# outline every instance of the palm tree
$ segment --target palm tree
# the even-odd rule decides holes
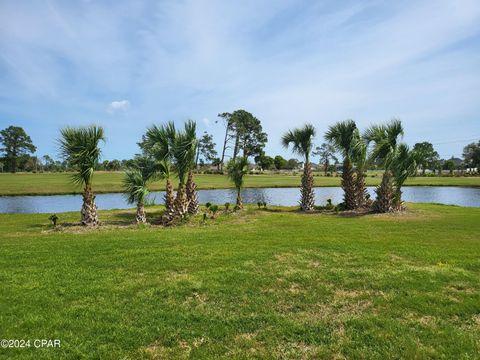
[[[236,206],[237,209],[242,209],[243,205],[241,195],[241,190],[243,186],[244,180],[243,181],[244,176],[248,171],[248,162],[247,158],[243,157],[238,157],[235,159],[231,159],[227,164],[227,174],[235,186],[237,191]]]
[[[312,141],[316,132],[314,126],[307,124],[300,128],[290,130],[282,136],[282,144],[286,149],[292,144],[292,151],[304,157],[304,171],[302,177],[302,183],[300,207],[302,211],[310,211],[314,209],[314,203],[315,201],[313,185],[314,185],[313,175],[309,158],[313,145]]]
[[[360,138],[359,132],[355,123],[353,120],[346,120],[344,121],[338,122],[334,125],[329,127],[329,129],[325,135],[325,139],[331,143],[335,148],[338,151],[342,154],[343,158],[342,185],[344,192],[344,204],[346,210],[351,210],[356,208],[357,204],[357,195],[354,171],[353,170],[353,161],[358,153],[358,142]]]
[[[392,169],[394,165],[395,153],[396,155],[399,139],[404,133],[403,128],[399,119],[394,119],[386,125],[373,125],[365,132],[364,137],[368,143],[373,143],[373,148],[370,155],[370,159],[380,162],[384,167],[384,172],[382,178],[381,184],[377,187],[376,192],[377,196],[374,205],[374,210],[381,212],[388,212],[394,210],[395,206],[394,202],[395,192],[392,176],[393,176]]]
[[[134,162],[133,166],[126,171],[123,181],[123,186],[127,196],[127,201],[132,204],[137,203],[136,222],[139,223],[146,223],[146,215],[144,206],[149,193],[148,188],[148,183],[153,180],[157,174],[158,169],[155,163],[152,159],[145,157],[137,157]]]
[[[196,185],[193,178],[193,169],[195,166],[195,158],[197,150],[198,144],[198,140],[196,137],[196,122],[190,120],[185,123],[185,133],[189,141],[187,141],[186,152],[185,156],[188,163],[188,173],[186,185],[186,196],[188,204],[188,210],[187,210],[190,215],[195,215],[198,213],[199,209],[198,195],[196,189]]]
[[[408,177],[416,175],[417,166],[421,161],[423,154],[409,149],[408,145],[403,143],[398,145],[394,155],[392,158],[390,167],[392,172],[393,180],[395,187],[395,193],[393,203],[394,210],[402,210],[403,204],[401,197],[402,193],[401,188]]]
[[[197,142],[195,130],[197,129],[194,121],[189,120],[185,123],[185,127],[184,131],[177,131],[173,140],[172,153],[179,181],[175,203],[175,217],[184,217],[187,212],[188,212],[189,200],[199,201],[196,198],[195,184],[192,177],[189,185],[190,199],[188,199],[185,187],[185,182],[187,174],[191,171],[194,164]]]
[[[367,150],[368,146],[366,142],[359,137],[356,142],[355,147],[353,153],[353,161],[355,165],[355,204],[356,208],[362,208],[366,206],[367,202],[367,196],[368,192],[366,188],[366,175],[368,162],[367,159]]]
[[[92,190],[92,181],[94,172],[98,164],[101,155],[101,151],[99,147],[99,141],[105,141],[103,128],[95,125],[85,127],[81,127],[77,128],[67,127],[61,130],[60,134],[59,145],[61,154],[76,171],[72,177],[73,183],[83,186],[83,203],[81,211],[81,224],[87,226],[94,226],[98,225],[97,207],[95,203],[95,196]]]
[[[166,181],[166,189],[164,199],[165,207],[165,211],[160,222],[166,225],[170,224],[173,220],[175,214],[174,199],[175,199],[173,185],[171,181],[171,173],[173,157],[173,144],[175,140],[176,132],[175,126],[173,122],[169,122],[158,127],[155,125],[147,129],[146,133],[143,137],[142,142],[139,144],[144,153],[156,159],[159,169],[159,173]]]

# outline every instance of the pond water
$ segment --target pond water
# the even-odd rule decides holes
[[[54,195],[52,196],[0,196],[0,213],[57,213],[71,211],[79,211],[82,204],[82,195]],[[438,203],[472,207],[480,207],[480,188],[450,187],[430,187],[416,186],[416,187],[403,187],[403,200],[409,202],[432,203]],[[242,191],[244,203],[251,203],[255,204],[259,201],[264,201],[271,205],[293,206],[298,205],[300,194],[300,188],[249,188]],[[219,189],[215,190],[198,190],[200,203],[224,204],[226,202],[235,203],[236,195],[234,189]],[[108,194],[98,194],[96,200],[97,205],[100,210],[131,208],[135,205],[128,204],[123,194],[119,193],[112,193]],[[342,201],[343,193],[342,189],[338,187],[317,187],[315,191],[317,205],[324,205],[328,199],[332,199],[333,203],[338,203]],[[163,192],[151,192],[150,197],[157,204],[163,204]],[[374,188],[369,186],[368,191],[374,198]]]

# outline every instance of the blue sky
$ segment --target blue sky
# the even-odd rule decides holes
[[[105,127],[108,141],[104,147],[104,158],[129,158],[138,151],[136,143],[149,125],[170,120],[180,123],[189,118],[197,120],[200,132],[212,132],[219,147],[224,129],[216,122],[218,113],[243,108],[258,117],[269,135],[267,154],[290,156],[280,145],[280,136],[288,129],[309,122],[315,125],[318,132],[316,143],[321,144],[326,128],[336,121],[353,118],[362,129],[370,124],[400,117],[406,130],[405,141],[411,145],[423,140],[432,141],[442,157],[459,156],[465,144],[480,137],[480,4],[479,0],[385,1],[224,1],[39,1],[1,0],[0,5],[0,129],[10,125],[24,126],[38,148],[37,155],[57,155],[55,141],[62,126],[96,123]]]

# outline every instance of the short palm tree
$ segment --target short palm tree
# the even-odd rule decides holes
[[[408,177],[416,175],[417,166],[421,161],[423,154],[417,152],[409,149],[408,145],[401,143],[398,146],[392,158],[390,167],[392,172],[393,181],[395,186],[395,193],[393,201],[393,206],[394,210],[401,210],[403,207],[403,203],[401,197],[402,193],[401,188]]]
[[[310,162],[310,156],[313,146],[313,139],[316,132],[314,126],[307,124],[300,128],[290,130],[282,136],[282,144],[286,149],[292,144],[292,151],[295,153],[304,157],[304,169],[302,177],[301,197],[300,204],[301,211],[310,211],[314,209],[315,200],[313,187],[314,185],[313,175]]]
[[[59,144],[61,154],[76,171],[72,177],[73,183],[83,186],[83,203],[81,211],[81,224],[87,226],[94,226],[98,225],[97,207],[95,203],[95,196],[92,189],[92,181],[94,172],[98,164],[101,154],[99,146],[99,141],[105,141],[104,132],[102,127],[91,125],[92,126],[74,128],[68,127],[61,130]]]
[[[343,157],[342,186],[344,193],[344,204],[346,210],[351,210],[357,208],[357,195],[355,177],[353,169],[353,162],[357,154],[358,146],[358,142],[360,138],[359,132],[355,123],[353,120],[346,120],[337,123],[329,128],[324,138],[333,145],[337,151],[341,153]]]
[[[243,157],[238,157],[235,159],[231,159],[227,164],[227,174],[230,179],[234,184],[237,191],[236,206],[237,209],[243,209],[243,204],[241,195],[241,191],[244,183],[244,175],[246,175],[248,171],[248,162],[247,158]]]
[[[148,183],[154,180],[158,172],[158,168],[153,160],[147,157],[136,157],[133,166],[126,171],[123,181],[123,186],[126,194],[127,200],[129,203],[137,205],[136,220],[137,223],[146,223],[145,204],[149,194]]]
[[[380,162],[384,167],[384,171],[381,183],[376,190],[376,200],[374,204],[374,210],[383,213],[395,210],[394,198],[395,200],[395,193],[394,184],[392,179],[394,162],[399,140],[404,133],[403,128],[399,119],[394,119],[386,125],[376,125],[372,126],[365,132],[364,137],[369,144],[373,142],[373,147],[370,156],[370,160]]]

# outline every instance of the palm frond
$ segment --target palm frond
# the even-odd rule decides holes
[[[72,177],[73,182],[80,185],[87,185],[91,184],[95,168],[97,167],[101,154],[101,150],[99,147],[99,141],[105,141],[104,131],[102,127],[91,125],[92,126],[74,128],[68,127],[60,130],[60,139],[58,140],[60,153],[63,158],[68,161],[69,164],[78,170]]]
[[[353,120],[344,120],[346,121],[341,121],[329,127],[325,135],[325,139],[333,145],[337,151],[338,151],[342,154],[344,158],[351,159],[354,155],[353,151],[357,142],[359,138],[359,132],[357,126]]]
[[[300,128],[294,129],[289,131],[283,135],[281,141],[283,146],[288,149],[291,144],[292,146],[292,152],[300,155],[304,157],[307,163],[309,161],[309,157],[313,147],[313,139],[316,133],[315,129],[312,124],[307,124]]]
[[[228,176],[234,184],[237,189],[243,188],[244,179],[244,175],[248,173],[248,162],[247,158],[242,157],[238,157],[238,158],[230,160],[227,164],[227,174]]]
[[[122,184],[124,189],[127,201],[132,204],[135,203],[145,203],[146,200],[149,193],[147,186],[146,181],[143,176],[141,170],[132,168],[133,169],[128,169],[125,173]]]

